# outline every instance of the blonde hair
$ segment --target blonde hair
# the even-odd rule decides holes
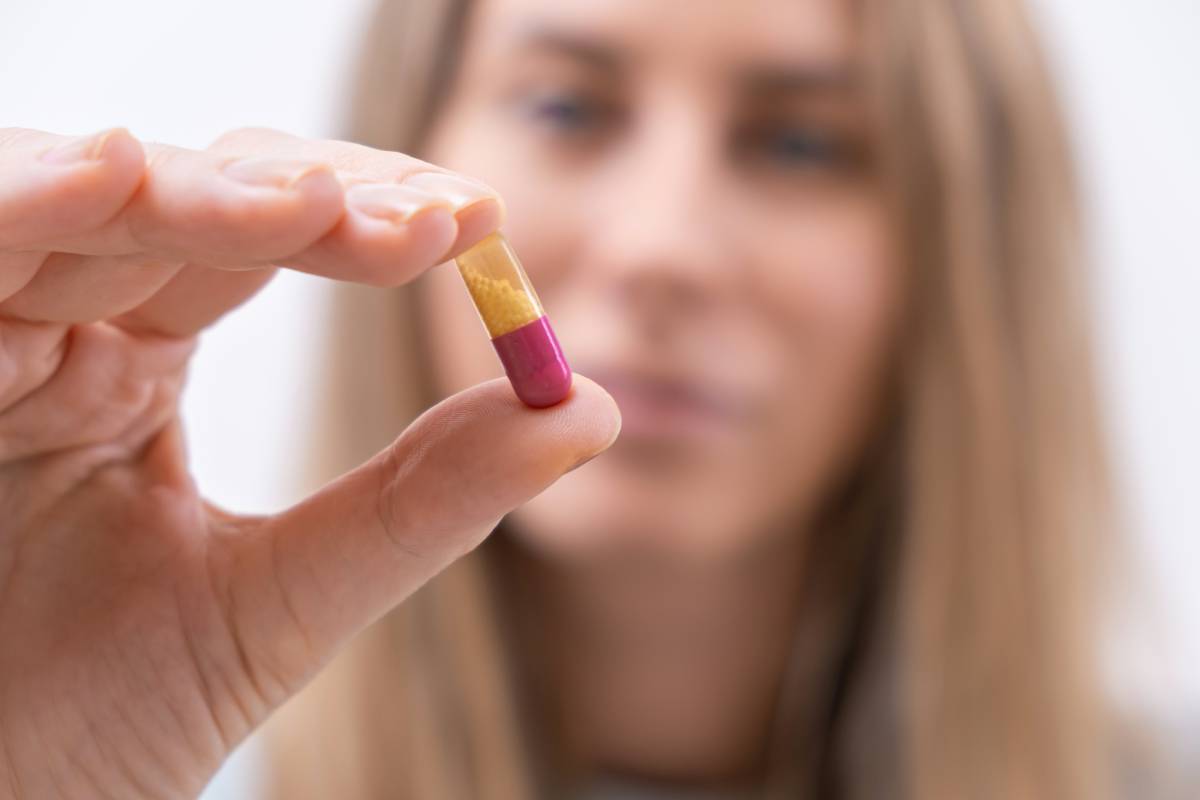
[[[1055,100],[1026,17],[1018,1],[866,0],[861,4],[868,81],[881,116],[883,160],[912,278],[890,400],[855,474],[829,502],[826,524],[814,532],[806,609],[793,666],[781,695],[767,786],[770,795],[1091,799],[1103,796],[1099,753],[1107,745],[1095,675],[1096,572],[1110,543],[1108,489],[1096,413],[1070,159]],[[489,575],[498,560],[490,543],[440,577],[361,637],[270,723],[276,796],[290,800],[335,797],[523,798],[554,791],[555,770],[520,694]],[[411,378],[424,370],[413,323],[420,318],[410,290],[383,292],[343,286],[333,309],[331,354],[354,352],[354,358],[331,358],[329,421],[314,484],[360,462],[389,441],[430,399]],[[353,106],[351,138],[374,146],[416,152],[452,71],[467,8],[463,0],[386,0],[372,23]],[[399,365],[382,379],[377,364]]]

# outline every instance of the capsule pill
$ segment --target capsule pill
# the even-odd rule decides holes
[[[476,309],[518,398],[527,405],[538,408],[552,406],[565,398],[571,387],[572,373],[538,298],[511,246],[501,234],[493,233],[454,260],[471,296]]]

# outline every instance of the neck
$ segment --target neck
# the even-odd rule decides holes
[[[760,776],[781,680],[793,645],[802,562],[798,536],[781,537],[770,549],[736,561],[728,559],[703,563],[653,562],[639,558],[615,559],[599,564],[557,564],[521,555],[521,619],[530,620],[522,635],[544,672],[540,679],[549,684],[569,759],[584,770],[708,786],[744,783]]]

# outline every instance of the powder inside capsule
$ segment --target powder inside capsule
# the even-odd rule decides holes
[[[493,233],[455,259],[457,265],[483,323],[492,339],[508,333],[541,317],[544,312],[526,275],[511,247],[501,234]]]
[[[541,314],[527,293],[506,279],[487,276],[476,270],[460,265],[460,271],[485,326],[493,338],[514,330],[539,318]]]
[[[524,270],[511,247],[500,233],[494,233],[454,259],[517,397],[527,405],[538,408],[551,406],[565,399],[571,390],[572,374],[555,335]]]

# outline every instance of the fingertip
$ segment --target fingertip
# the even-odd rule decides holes
[[[122,206],[131,198],[141,185],[145,177],[147,157],[143,144],[124,127],[111,129],[98,135],[92,154],[93,159],[79,163],[94,169],[90,170],[92,180],[86,182],[95,184],[91,190],[110,195],[112,202]]]
[[[595,453],[602,452],[610,447],[616,440],[620,433],[622,422],[620,409],[614,398],[599,384],[583,375],[574,372],[571,392],[563,403],[568,406],[575,405],[573,412],[589,425],[594,436]]]
[[[447,260],[455,257],[498,229],[504,220],[505,212],[502,200],[495,190],[476,179],[439,170],[423,170],[404,177],[403,185],[419,189],[444,199],[454,209],[459,231],[458,236],[452,247],[443,254],[442,260]]]
[[[219,161],[189,151],[175,150],[164,154],[154,166],[143,206],[137,210],[146,217],[136,222],[142,240],[179,249],[184,257],[206,260],[215,258],[234,259],[244,263],[276,262],[306,249],[338,225],[344,213],[344,190],[332,166],[322,162],[257,156]],[[160,243],[156,237],[164,230],[171,238]]]
[[[101,139],[95,151],[95,160],[113,173],[124,175],[133,187],[140,183],[146,167],[146,151],[142,143],[126,128],[120,127],[108,130],[101,135]]]
[[[335,226],[343,216],[345,190],[335,171],[329,164],[316,164],[307,172],[296,178],[288,187],[288,193],[295,198],[299,209],[299,215],[316,235],[311,236],[307,244],[317,240]]]
[[[445,206],[429,206],[400,220],[365,213],[350,206],[339,225],[319,241],[284,265],[294,268],[380,288],[394,287],[408,282],[425,270],[440,262],[442,255],[456,239],[458,230],[454,214]]]
[[[431,205],[415,213],[403,223],[405,246],[399,269],[393,266],[394,281],[390,285],[407,282],[426,270],[446,260],[445,254],[461,234],[460,222],[451,209],[441,205]]]
[[[333,206],[340,206],[344,201],[344,188],[332,166],[322,163],[314,163],[306,170],[290,181],[285,188],[310,200],[318,202],[324,201]]]
[[[500,228],[505,218],[505,210],[502,200],[497,196],[480,199],[462,208],[455,215],[458,227],[458,234],[452,245],[444,254],[442,261],[455,258]]]
[[[523,440],[540,443],[541,456],[531,454],[529,463],[540,465],[556,477],[606,451],[618,438],[621,428],[621,415],[617,403],[605,389],[594,381],[577,373],[572,373],[573,383],[567,395],[560,403],[544,408],[533,408],[520,401],[506,378],[500,378],[477,387],[489,395],[502,395],[511,416],[510,425],[515,429],[524,429]]]
[[[145,152],[141,142],[125,127],[115,127],[84,136],[63,139],[43,152],[40,159],[43,163],[66,167],[93,166],[103,163],[145,162]]]
[[[398,516],[403,517],[402,529],[418,532],[462,529],[502,516],[544,490],[571,469],[603,452],[613,443],[620,429],[620,416],[614,401],[599,385],[581,376],[566,399],[551,408],[533,409],[520,401],[505,378],[493,379],[450,396],[420,416],[387,451],[389,456],[375,465],[387,472],[386,484],[397,488]]]
[[[42,162],[67,171],[62,176],[66,181],[64,185],[74,185],[95,198],[99,192],[111,195],[118,201],[126,199],[142,181],[146,165],[146,152],[141,142],[126,128],[118,127],[63,142],[42,155]]]
[[[472,415],[491,416],[480,412],[483,408],[503,409],[503,416],[509,420],[505,425],[526,427],[526,438],[531,441],[536,439],[569,456],[588,457],[604,451],[614,443],[621,429],[621,415],[617,403],[605,389],[594,381],[577,373],[573,373],[572,388],[561,402],[545,408],[533,408],[519,400],[507,378],[496,378],[461,393],[451,400],[465,408],[472,408]],[[573,463],[569,458],[563,464]]]
[[[82,137],[68,138],[33,132],[36,141],[23,157],[8,163],[0,180],[0,194],[9,212],[0,223],[0,248],[56,250],[57,243],[94,229],[114,217],[136,194],[145,179],[146,157],[143,145],[125,128],[115,128]]]
[[[342,214],[345,190],[333,167],[321,161],[258,156],[225,160],[214,165],[222,180],[215,195],[227,203],[233,211],[233,221],[248,213],[278,214],[285,216],[298,213],[331,218],[334,222]],[[190,158],[191,153],[180,153],[176,155]],[[260,212],[248,212],[256,207]]]

